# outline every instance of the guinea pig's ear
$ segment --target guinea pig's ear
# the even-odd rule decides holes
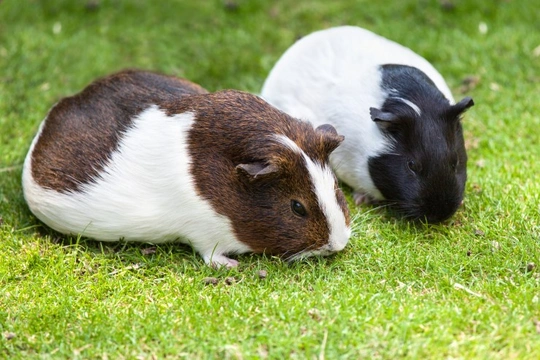
[[[315,130],[320,133],[323,134],[324,142],[325,149],[328,154],[335,150],[344,140],[344,136],[338,134],[336,129],[332,125],[328,124],[319,125]]]
[[[267,164],[263,162],[251,162],[253,163],[240,164],[236,166],[236,172],[240,175],[246,177],[251,181],[254,181],[259,179],[268,177],[270,175],[274,174],[278,172],[278,167],[273,164]]]
[[[399,122],[399,118],[395,114],[388,112],[384,112],[379,109],[371,107],[370,110],[371,119],[375,122],[381,130],[385,130],[389,128],[390,126],[395,124]]]
[[[465,97],[464,99],[452,106],[452,110],[458,115],[462,113],[474,105],[474,100],[470,97]]]
[[[466,97],[459,102],[449,107],[446,113],[446,115],[447,119],[451,122],[458,121],[460,120],[460,115],[468,109],[474,105],[474,103],[473,99],[469,97]]]
[[[335,127],[329,124],[325,124],[318,126],[316,129],[316,131],[329,134],[332,135],[338,136],[337,129],[336,131]]]

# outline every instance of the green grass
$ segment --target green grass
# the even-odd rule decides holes
[[[540,359],[540,188],[538,177],[540,170],[540,41],[538,5],[536,0],[478,2],[454,0],[454,9],[445,10],[439,1],[285,1],[184,1],[162,2],[136,1],[30,1],[5,0],[0,3],[0,245],[0,358],[146,358],[386,358],[508,358]],[[464,122],[470,161],[465,204],[447,225],[415,226],[390,216],[383,209],[355,208],[354,236],[344,251],[332,257],[287,264],[273,257],[242,255],[239,270],[210,270],[189,247],[110,244],[64,238],[40,225],[25,206],[20,183],[22,161],[41,120],[58,98],[78,92],[93,79],[125,67],[147,68],[189,78],[212,91],[230,87],[257,93],[274,62],[295,39],[312,31],[341,24],[360,25],[409,46],[430,60],[445,77],[457,97],[471,95],[477,105],[467,113]],[[480,79],[471,89],[463,89],[462,80],[472,75]],[[218,285],[205,284],[205,277],[218,277]],[[481,22],[488,26],[485,35],[478,30]],[[259,269],[268,271],[265,279],[258,278]]]

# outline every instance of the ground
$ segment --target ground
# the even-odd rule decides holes
[[[160,2],[132,1],[28,1],[4,0],[0,8],[0,358],[283,358],[501,358],[540,359],[540,186],[536,176],[540,171],[540,100],[540,19],[535,0],[481,2],[470,0],[372,2],[368,1],[182,1]],[[367,206],[353,207],[354,229],[350,244],[336,256],[287,264],[276,258],[254,255],[239,256],[240,268],[231,271],[210,269],[189,247],[174,245],[159,246],[122,244],[114,245],[63,237],[47,229],[32,216],[24,202],[20,182],[23,158],[42,118],[57,100],[78,91],[95,78],[123,68],[145,68],[185,77],[211,90],[234,88],[257,93],[276,59],[298,38],[312,31],[344,24],[361,26],[406,45],[427,58],[443,74],[456,97],[472,96],[476,104],[466,115],[463,122],[469,158],[465,204],[447,224],[415,225],[396,218],[384,210]],[[344,189],[352,206],[351,191]]]

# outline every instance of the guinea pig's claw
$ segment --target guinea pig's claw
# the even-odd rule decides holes
[[[238,266],[239,262],[236,260],[227,257],[223,255],[219,255],[213,254],[213,255],[206,257],[204,257],[206,263],[215,268],[225,267],[228,268],[234,268]]]
[[[353,197],[355,204],[358,206],[362,204],[370,204],[372,201],[368,194],[358,192],[354,192]]]

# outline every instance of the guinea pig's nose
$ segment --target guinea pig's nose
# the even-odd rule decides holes
[[[431,224],[435,224],[440,223],[444,221],[449,217],[447,216],[430,215],[425,217],[426,222]]]
[[[459,205],[458,203],[456,207],[451,205],[447,206],[442,206],[434,212],[432,211],[427,212],[425,216],[425,220],[429,223],[434,224],[440,223],[445,221],[452,217]]]
[[[333,252],[337,252],[343,250],[347,244],[351,235],[351,231],[350,227],[346,227],[339,235],[334,233],[329,242],[329,250]]]

